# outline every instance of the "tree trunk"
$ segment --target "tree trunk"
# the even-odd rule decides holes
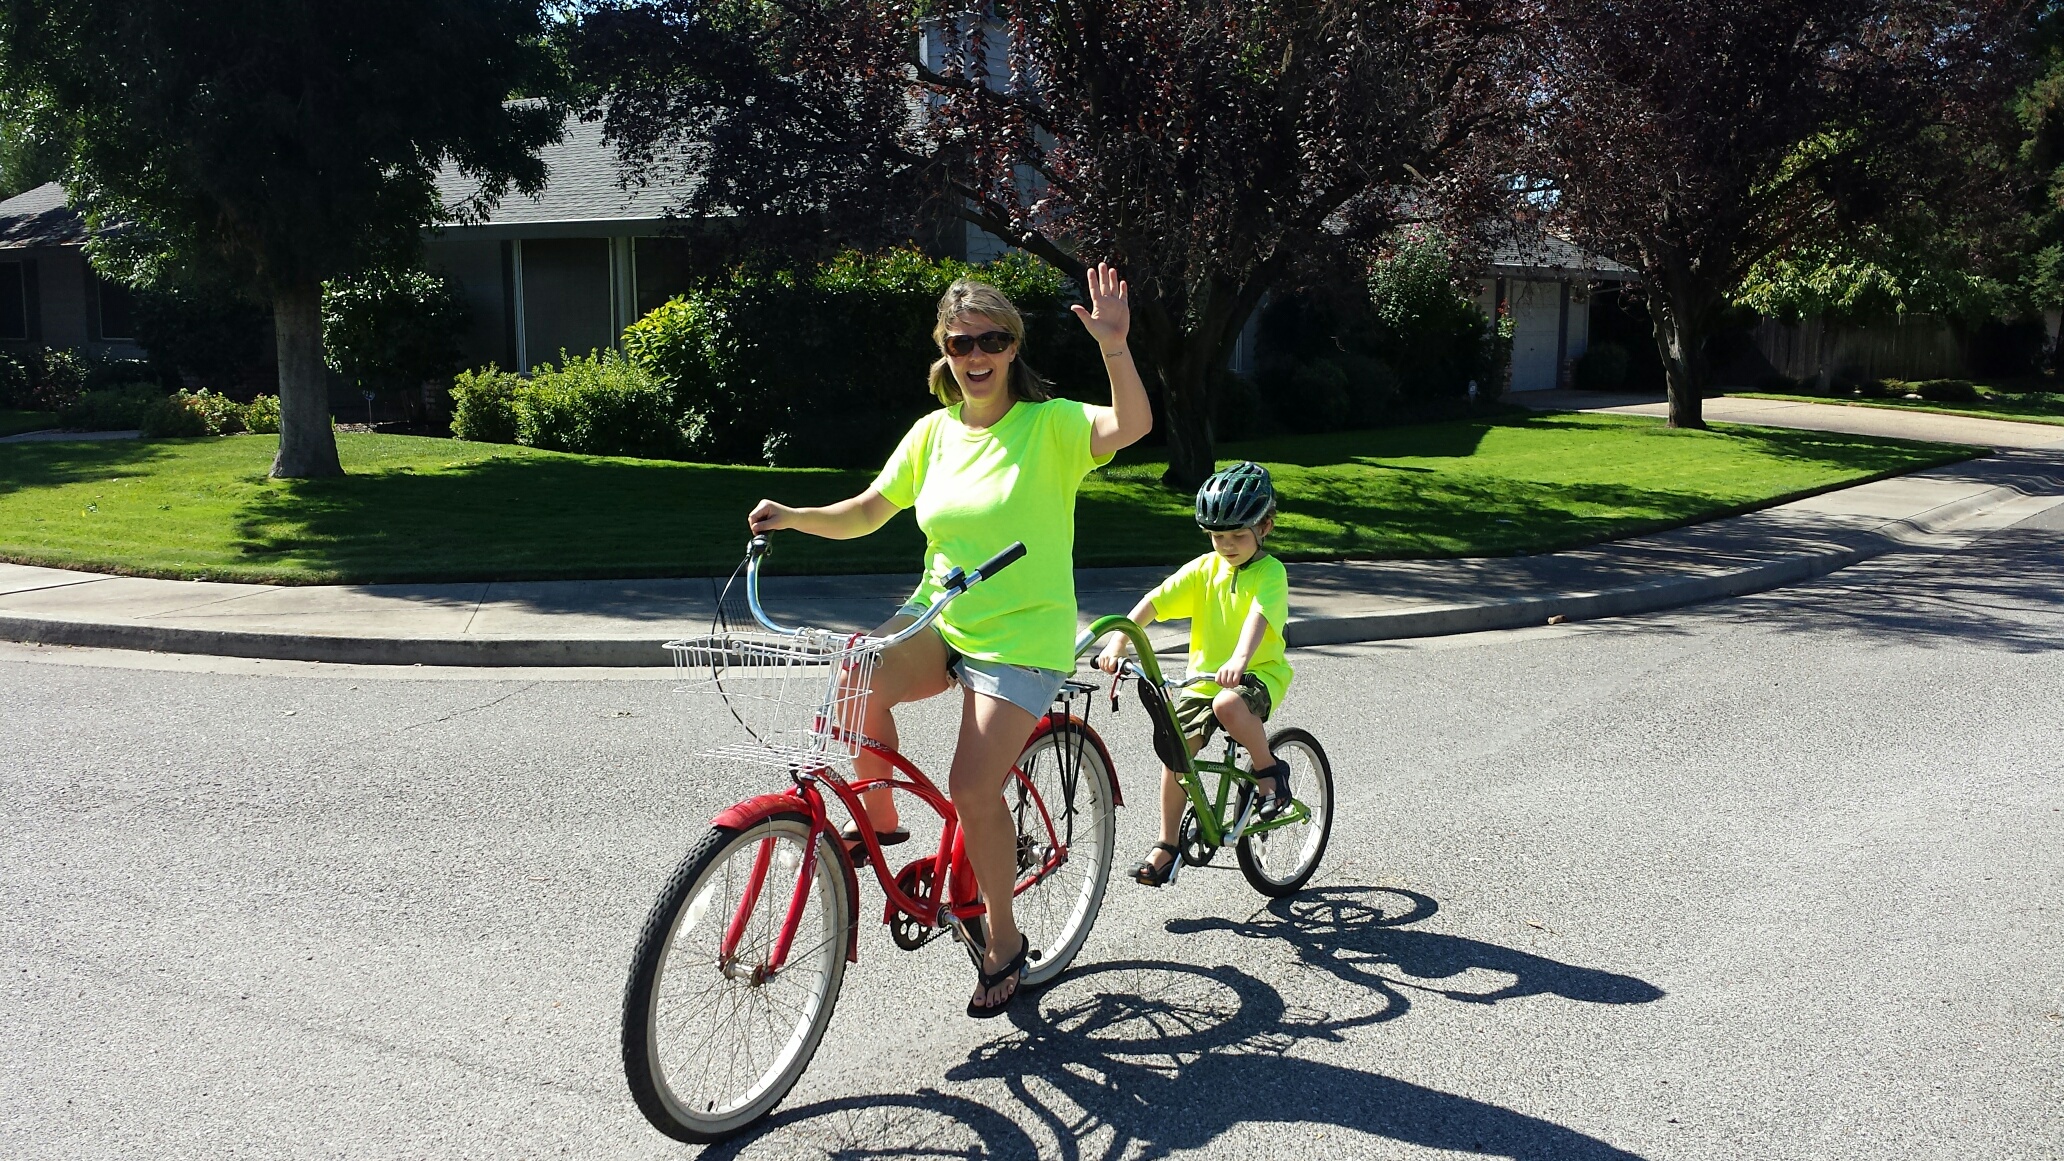
[[[1177,336],[1161,366],[1169,459],[1169,467],[1162,478],[1165,485],[1193,492],[1216,470],[1211,424],[1210,375],[1210,354],[1218,344],[1194,333]]]
[[[1706,425],[1702,415],[1703,390],[1707,379],[1704,355],[1705,331],[1699,323],[1701,311],[1684,301],[1686,296],[1667,292],[1651,284],[1648,300],[1658,351],[1665,369],[1669,401],[1667,425],[1674,428],[1704,429]]]
[[[327,380],[322,355],[321,312],[321,282],[312,281],[276,293],[273,300],[278,361],[280,416],[279,447],[269,475],[276,478],[310,478],[342,475],[329,408]]]

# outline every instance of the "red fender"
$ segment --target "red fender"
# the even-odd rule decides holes
[[[1069,713],[1065,720],[1081,728],[1092,743],[1109,774],[1115,806],[1124,806],[1124,801],[1118,775],[1118,770],[1101,736],[1081,717]],[[1027,741],[1027,748],[1036,739],[1055,730],[1057,723],[1052,715],[1048,714],[1040,719]]]
[[[814,803],[798,790],[784,793],[760,795],[727,808],[712,819],[711,827],[740,831],[748,829],[773,815],[799,811],[807,816],[823,817],[821,802]],[[848,894],[848,917],[849,935],[847,957],[849,962],[858,962],[858,943],[859,885],[854,866],[842,843],[837,841],[834,833],[833,847],[839,851],[837,862],[845,881]]]

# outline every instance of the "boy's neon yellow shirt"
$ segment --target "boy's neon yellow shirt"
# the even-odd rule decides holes
[[[1186,564],[1148,594],[1158,620],[1192,620],[1188,669],[1191,677],[1214,673],[1232,658],[1250,610],[1258,605],[1268,624],[1247,669],[1268,690],[1273,708],[1280,709],[1294,672],[1287,661],[1283,628],[1287,621],[1288,581],[1284,565],[1275,557],[1261,554],[1237,569],[1216,552],[1208,552]],[[1221,688],[1212,682],[1191,687],[1200,694],[1213,697]]]
[[[1092,455],[1093,420],[1087,403],[1058,399],[1037,403],[1018,401],[994,426],[974,430],[960,423],[960,404],[933,411],[909,430],[873,484],[876,491],[899,508],[913,508],[927,539],[927,572],[910,601],[929,606],[943,590],[943,580],[955,566],[971,571],[1017,540],[1027,546],[1024,558],[954,600],[936,623],[948,646],[967,658],[1072,672],[1077,618],[1073,561],[1076,493],[1085,474],[1111,459]]]

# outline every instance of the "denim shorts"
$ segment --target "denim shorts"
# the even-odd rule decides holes
[[[1023,709],[1038,719],[1047,713],[1062,685],[1072,675],[1066,672],[964,657],[948,647],[948,674],[956,682],[972,692],[1006,701]],[[907,604],[897,611],[901,615],[920,616],[927,610],[922,606]]]

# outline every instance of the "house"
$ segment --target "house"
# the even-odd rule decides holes
[[[0,203],[0,348],[13,344],[83,349],[107,358],[136,358],[144,353],[137,343],[132,295],[126,286],[99,277],[85,260],[86,229],[82,217],[67,206],[63,187],[49,182]]]
[[[425,264],[453,279],[470,308],[471,324],[461,343],[466,364],[522,369],[558,360],[561,350],[577,356],[616,345],[625,327],[690,286],[685,248],[671,232],[667,209],[690,192],[682,187],[622,187],[615,150],[603,141],[600,124],[568,119],[562,140],[540,152],[548,170],[547,184],[536,197],[510,194],[480,222],[448,225],[432,231],[425,243]],[[458,205],[478,191],[471,180],[447,170],[438,182],[445,205]]]
[[[1498,317],[1501,306],[1511,320],[1513,328],[1509,392],[1549,390],[1568,386],[1569,368],[1589,348],[1592,332],[1593,288],[1600,286],[1620,287],[1638,277],[1634,270],[1615,261],[1586,252],[1569,241],[1541,231],[1518,231],[1493,248],[1479,304],[1489,316]]]

